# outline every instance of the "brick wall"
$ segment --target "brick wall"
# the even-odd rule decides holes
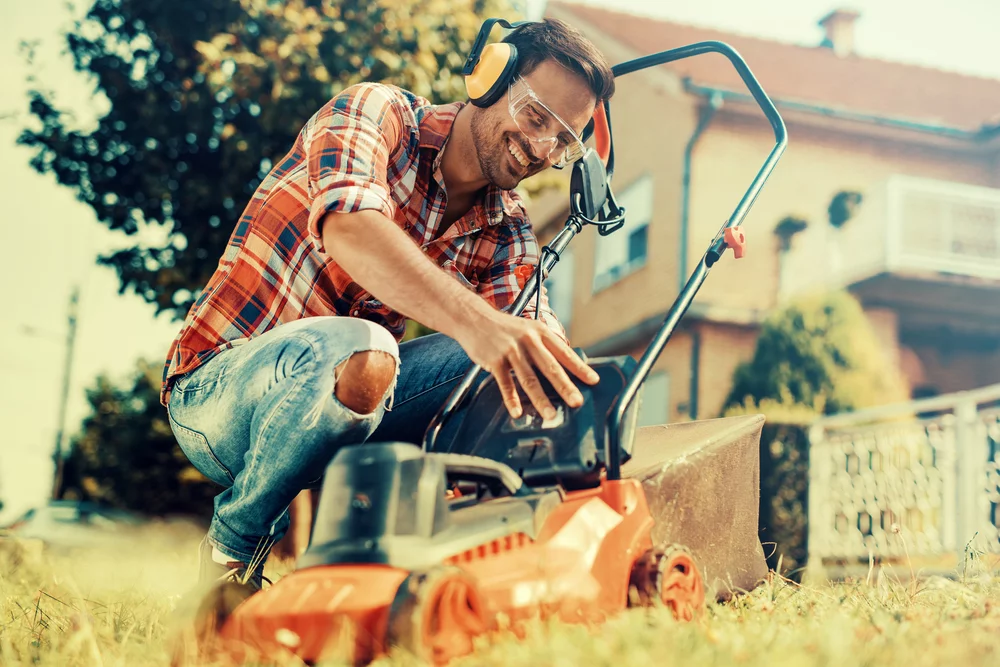
[[[965,390],[1000,383],[1000,349],[994,346],[992,350],[984,346],[974,346],[950,345],[946,347],[939,344],[916,344],[911,347],[921,363],[926,385],[933,388],[941,394]]]
[[[702,336],[700,363],[699,400],[698,419],[708,419],[720,416],[724,402],[731,389],[733,374],[739,364],[752,358],[757,339],[758,332],[755,328],[739,327],[721,324],[704,323],[699,326]]]
[[[886,356],[887,361],[895,368],[900,368],[902,362],[899,339],[899,315],[894,309],[880,307],[866,307],[864,311],[871,325],[873,332],[880,343]]]
[[[692,337],[690,331],[677,331],[664,349],[653,368],[653,371],[666,371],[669,376],[669,397],[670,403],[668,415],[671,422],[684,421],[688,419],[688,410],[689,390],[691,378],[691,363]],[[638,360],[644,352],[648,341],[621,352],[629,355]]]
[[[931,146],[926,136],[783,110],[790,144],[744,222],[748,240],[748,256],[736,262],[730,253],[713,270],[696,298],[693,308],[721,309],[750,319],[779,305],[779,248],[773,227],[788,214],[805,218],[813,228],[828,224],[827,207],[835,193],[848,189],[867,193],[896,173],[1000,188],[1000,156],[960,151],[943,141]],[[684,149],[697,121],[699,100],[683,92],[680,80],[661,68],[622,77],[611,109],[616,145],[616,169],[612,188],[619,194],[645,172],[654,176],[654,215],[650,227],[646,266],[594,295],[592,289],[597,231],[589,227],[574,241],[573,344],[585,348],[630,329],[647,318],[664,313],[677,294]],[[774,143],[773,133],[756,107],[728,102],[708,127],[695,149],[691,183],[689,246],[685,249],[689,272],[746,191]],[[739,362],[751,358],[757,333],[753,327],[696,320],[690,313],[656,365],[670,372],[671,419],[688,419],[692,332],[701,332],[701,351],[698,417],[716,417],[730,388],[732,372]],[[1000,380],[1000,362],[979,353],[942,357],[932,350],[900,347],[898,318],[892,310],[868,308],[868,315],[887,353],[915,381],[923,373],[944,387],[965,388],[982,379]],[[598,31],[590,36],[614,63],[636,56],[626,46],[606,39]],[[547,242],[566,218],[560,210],[554,228],[545,229],[540,237]],[[640,345],[625,352],[637,357],[644,348]],[[546,216],[552,207],[539,206],[539,213]],[[547,220],[535,219],[543,228]]]
[[[697,297],[697,304],[736,310],[765,312],[779,304],[779,272],[778,243],[772,232],[776,223],[789,214],[805,218],[812,226],[827,225],[827,206],[835,193],[847,189],[863,191],[896,173],[988,185],[993,179],[990,163],[942,150],[867,139],[853,144],[848,138],[812,128],[789,126],[795,138],[745,220],[749,253],[737,262],[730,253],[715,267]],[[592,290],[597,230],[588,226],[575,241],[574,338],[585,347],[619,332],[655,314],[664,312],[677,294],[681,188],[684,144],[693,128],[695,111],[689,99],[644,86],[641,78],[622,80],[619,95],[636,103],[614,107],[613,116],[617,145],[616,171],[612,187],[619,194],[644,173],[653,175],[655,213],[649,230],[647,266],[595,294]],[[696,149],[692,180],[688,270],[701,258],[709,242],[744,193],[772,143],[768,128],[723,111],[710,126]],[[650,123],[649,109],[658,108],[671,123]],[[546,241],[557,229],[549,227],[541,237]],[[626,234],[628,226],[615,234]]]
[[[669,375],[669,394],[670,398],[669,417],[672,422],[690,421],[692,365],[692,354],[696,336],[699,340],[699,363],[697,419],[710,419],[720,416],[723,403],[731,388],[733,372],[741,362],[752,357],[757,334],[753,328],[703,322],[692,322],[676,332],[665,348],[654,366],[654,371],[666,371]],[[622,352],[638,360],[644,352],[648,341]]]
[[[733,375],[739,364],[752,358],[759,332],[757,327],[702,321],[686,320],[664,348],[652,371],[666,371],[669,376],[669,408],[668,417],[671,422],[690,421],[692,366],[692,355],[697,338],[699,347],[697,419],[712,419],[720,416],[726,399],[731,389]],[[865,311],[874,332],[889,359],[901,371],[911,390],[931,386],[941,394],[1000,383],[1000,346],[989,347],[981,342],[975,346],[963,346],[959,340],[948,346],[942,342],[911,345],[900,341],[898,313],[891,309],[868,307]],[[627,354],[639,360],[650,341],[646,341],[609,354]]]

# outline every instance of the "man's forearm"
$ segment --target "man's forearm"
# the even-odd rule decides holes
[[[321,232],[326,253],[366,290],[389,307],[435,330],[456,338],[476,320],[492,313],[493,309],[486,301],[447,275],[425,255],[415,243],[393,222],[379,212],[368,210],[350,214],[330,213],[324,218]]]

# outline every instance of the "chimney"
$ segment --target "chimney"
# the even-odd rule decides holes
[[[860,15],[857,11],[841,8],[833,11],[821,19],[818,23],[825,31],[825,36],[821,46],[827,48],[831,48],[837,56],[842,57],[854,54],[854,23]]]

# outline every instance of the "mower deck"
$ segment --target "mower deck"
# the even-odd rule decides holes
[[[699,572],[686,550],[665,546],[655,549],[649,534],[653,524],[639,480],[604,481],[596,488],[572,492],[544,491],[462,507],[462,497],[451,499],[450,521],[435,534],[411,540],[412,558],[404,568],[397,564],[324,563],[315,554],[338,552],[324,549],[322,543],[302,557],[299,569],[239,605],[218,632],[225,653],[233,661],[291,653],[308,665],[335,658],[363,665],[398,646],[438,665],[471,652],[475,638],[498,629],[497,619],[502,615],[516,634],[522,633],[525,620],[555,618],[564,622],[598,623],[628,606],[667,604],[679,619],[692,620],[704,610],[705,592]],[[462,531],[451,528],[487,516],[508,518],[506,531],[495,531],[495,522],[488,521],[481,528],[494,536],[466,546]]]
[[[598,623],[628,607],[666,604],[679,620],[692,620],[702,612],[707,596],[721,599],[755,587],[767,572],[757,532],[759,493],[758,447],[764,417],[757,415],[637,429],[632,458],[623,466],[624,479],[574,491],[554,487],[522,488],[512,496],[479,498],[452,494],[446,486],[446,461],[466,460],[446,454],[427,454],[406,443],[384,443],[345,449],[331,465],[313,543],[290,575],[239,605],[217,633],[225,654],[236,663],[255,656],[290,654],[309,665],[335,658],[363,665],[400,646],[438,665],[472,651],[475,638],[499,629],[497,618],[505,618],[516,635],[533,619],[556,618],[564,622]]]

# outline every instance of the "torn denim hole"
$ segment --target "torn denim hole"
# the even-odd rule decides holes
[[[388,398],[384,399],[383,404],[387,402],[386,411],[391,411],[394,404],[395,393],[400,373],[400,360],[398,356],[386,350],[375,348],[365,350],[357,350],[349,354],[334,366],[334,380],[329,396],[325,396],[322,392],[318,394],[316,403],[305,416],[305,428],[310,429],[316,427],[318,423],[327,400],[332,397],[336,400],[335,391],[344,370],[345,362],[355,354],[365,351],[374,351],[383,352],[392,356],[395,362],[396,370],[394,379],[390,386]]]
[[[401,363],[400,358],[396,355],[392,355],[395,361],[396,370],[394,379],[390,387],[390,394],[388,400],[388,404],[385,408],[386,412],[391,412],[394,405],[395,394],[401,369],[400,368]]]

